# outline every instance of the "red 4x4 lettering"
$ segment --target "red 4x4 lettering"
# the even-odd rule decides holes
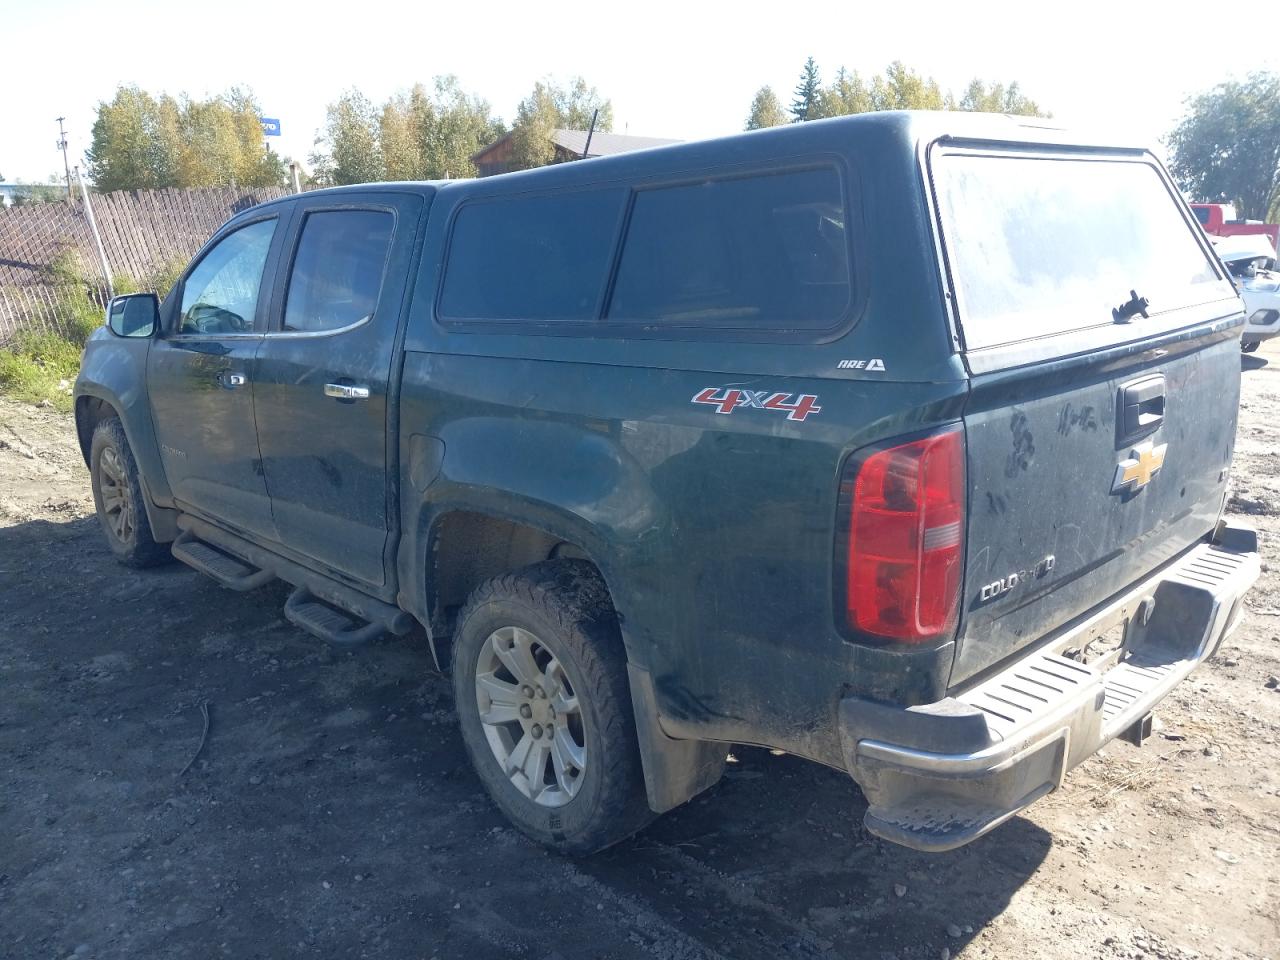
[[[734,389],[724,389],[724,396],[716,397],[716,393],[720,392],[720,388],[709,387],[702,390],[694,396],[691,402],[695,403],[708,404],[719,407],[716,411],[719,414],[730,414],[742,398],[742,391]]]
[[[786,412],[788,420],[803,421],[810,415],[821,412],[817,396],[805,394],[797,395],[783,392],[751,391],[727,388],[707,387],[696,393],[691,402],[710,405],[716,408],[716,414],[728,415],[740,407]]]
[[[817,404],[817,395],[798,395],[794,403],[788,402],[792,394],[774,393],[764,403],[765,409],[787,411],[787,419],[797,421],[804,421],[808,415],[821,412],[821,408]]]

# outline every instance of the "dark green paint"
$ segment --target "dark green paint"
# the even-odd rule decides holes
[[[118,406],[155,499],[238,527],[248,538],[431,621],[433,539],[441,517],[462,510],[518,520],[577,546],[597,563],[610,585],[632,661],[651,672],[663,725],[673,735],[766,744],[837,765],[836,703],[846,692],[900,704],[936,701],[950,683],[956,646],[949,638],[917,649],[867,648],[841,638],[832,587],[838,478],[848,454],[869,443],[962,421],[970,436],[970,575],[975,547],[1046,554],[1054,547],[1021,540],[1048,536],[1076,512],[1109,509],[1083,470],[1116,455],[1110,438],[1088,456],[1037,440],[1037,471],[1062,470],[1048,486],[1006,485],[1014,510],[995,528],[980,513],[1012,448],[1006,429],[1015,409],[1041,437],[1069,405],[1098,407],[1099,431],[1108,431],[1106,400],[1115,385],[1158,367],[1189,387],[1199,410],[1179,421],[1179,440],[1196,460],[1186,516],[1170,522],[1171,502],[1151,497],[1138,529],[1159,530],[1161,551],[1208,533],[1217,481],[1207,475],[1229,461],[1236,385],[1214,392],[1207,385],[1230,376],[1227,341],[1164,366],[1153,341],[1110,351],[1083,371],[1057,360],[971,378],[956,346],[921,157],[928,144],[947,135],[1062,145],[1057,134],[1002,117],[884,114],[813,123],[476,181],[382,185],[317,192],[256,207],[223,230],[267,214],[282,216],[254,335],[237,344],[176,347],[170,334],[138,343],[99,334],[89,345],[78,390]],[[658,329],[619,333],[605,325],[445,325],[433,315],[451,218],[464,201],[588,186],[630,186],[814,162],[833,163],[843,172],[859,294],[839,329],[823,336],[697,336]],[[304,208],[350,205],[392,206],[399,216],[383,301],[369,326],[327,337],[275,341],[261,334],[279,324],[283,281]],[[1094,573],[1004,624],[967,603],[958,660],[967,673],[1001,657],[1099,596],[1102,582],[1150,565],[1146,559],[1105,570],[1094,556]],[[822,410],[797,423],[776,412],[741,408],[726,416],[690,400],[706,386],[816,395]],[[218,370],[240,361],[252,364],[252,417],[209,383]],[[321,384],[342,377],[371,386],[370,403],[346,405],[319,397]],[[1151,542],[1110,532],[1098,552]],[[188,466],[177,470],[158,443],[186,450]],[[885,370],[841,369],[840,360],[881,360]],[[172,296],[165,305],[167,330],[176,311]],[[1166,336],[1200,350],[1206,342]],[[1221,421],[1199,437],[1206,416]]]

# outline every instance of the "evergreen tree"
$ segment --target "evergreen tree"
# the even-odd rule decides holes
[[[815,108],[821,92],[821,84],[818,67],[811,55],[805,63],[790,111],[794,122],[800,122],[815,118],[816,114]]]

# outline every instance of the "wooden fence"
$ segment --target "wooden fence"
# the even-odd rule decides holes
[[[81,201],[76,200],[0,209],[0,341],[6,340],[17,330],[28,327],[52,331],[64,330],[68,321],[67,298],[86,296],[105,307],[106,287],[99,258]],[[111,274],[141,288],[158,274],[188,260],[223,221],[244,209],[291,192],[280,187],[250,188],[215,187],[93,194],[90,198]]]

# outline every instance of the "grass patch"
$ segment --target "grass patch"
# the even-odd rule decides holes
[[[104,321],[104,309],[89,295],[89,285],[79,276],[70,257],[60,256],[49,269],[50,277],[64,292],[59,301],[57,312],[65,330],[61,334],[22,329],[8,342],[0,346],[0,392],[16,399],[38,405],[45,403],[65,412],[72,408],[72,388],[79,371],[80,360],[85,342]],[[114,284],[117,295],[141,290],[156,290],[162,298],[174,283],[184,264],[177,261],[162,267],[140,284],[127,277],[116,277]]]
[[[71,388],[78,373],[83,341],[77,343],[65,336],[43,332],[19,331],[11,342],[0,348],[0,391],[19,400],[36,404],[46,401],[55,408],[65,412],[70,411],[72,405]]]

